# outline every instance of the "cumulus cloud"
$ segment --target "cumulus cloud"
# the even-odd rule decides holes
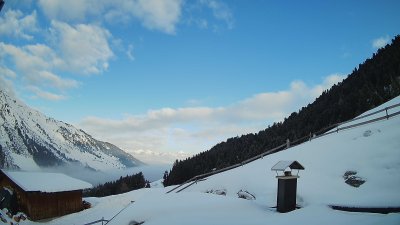
[[[72,0],[67,3],[62,0],[40,0],[39,5],[47,17],[54,20],[58,20],[80,22],[86,22],[88,18],[92,19],[95,18],[100,21],[105,20],[108,22],[127,22],[133,20],[139,20],[143,26],[147,28],[157,30],[171,34],[175,33],[177,22],[178,24],[181,14],[181,9],[183,4],[183,0],[135,0],[131,1],[121,0],[88,0],[84,1],[78,0]],[[73,10],[66,10],[66,7],[75,9]]]
[[[221,107],[204,107],[166,108],[155,110],[149,110],[145,115],[128,115],[120,119],[107,119],[96,117],[87,117],[77,125],[95,136],[116,144],[129,151],[135,151],[140,150],[161,152],[166,151],[183,152],[192,154],[209,149],[213,145],[230,137],[258,131],[265,128],[274,121],[281,121],[286,116],[313,101],[325,90],[345,78],[339,74],[333,74],[325,78],[321,84],[310,87],[300,80],[292,82],[289,89],[277,92],[260,93],[230,105]]]
[[[372,47],[376,49],[382,48],[383,47],[387,45],[390,41],[390,37],[388,35],[384,37],[380,37],[378,38],[373,40],[372,43]]]
[[[9,58],[14,63],[16,68],[21,76],[23,81],[25,81],[29,87],[28,89],[30,90],[39,97],[51,100],[60,100],[66,98],[63,96],[44,91],[43,88],[48,88],[60,90],[63,90],[71,88],[75,88],[78,86],[78,82],[74,80],[64,78],[51,72],[53,70],[58,68],[64,64],[63,60],[59,58],[51,48],[43,44],[27,45],[20,47],[0,42],[0,55],[5,58]],[[1,66],[3,72],[4,70],[4,75],[8,75],[9,77],[16,78],[17,76],[15,72],[5,67]]]
[[[181,12],[182,2],[181,0],[136,0],[130,9],[132,10],[132,15],[140,19],[145,27],[151,29],[155,29],[163,31],[171,34],[175,33],[175,27],[179,20]]]
[[[50,29],[51,36],[51,40],[48,45],[39,43],[35,44],[19,46],[0,42],[0,56],[14,64],[15,69],[32,92],[38,97],[50,100],[60,100],[65,99],[65,95],[57,93],[73,88],[78,88],[79,82],[74,79],[65,78],[65,73],[70,72],[83,75],[98,74],[108,69],[109,61],[114,55],[109,45],[111,34],[105,29],[95,25],[79,24],[72,26],[62,22],[52,21]],[[16,77],[16,73],[11,68],[11,64],[6,65],[0,65],[3,76]]]
[[[14,46],[16,45],[6,44],[0,41],[0,47],[1,53],[3,57],[8,56],[13,60],[17,68],[26,73],[39,70],[40,68],[47,69],[51,68],[54,60],[58,61],[57,60],[53,51],[47,46],[39,44],[33,45],[27,45],[22,47]]]
[[[4,14],[0,19],[0,36],[4,35],[5,36],[9,36],[15,38],[20,38],[28,40],[33,40],[32,32],[36,32],[38,30],[37,25],[37,15],[35,10],[29,15],[24,16],[22,12],[18,10],[7,10]]]
[[[58,53],[64,62],[64,69],[77,73],[86,74],[97,74],[108,69],[108,62],[114,55],[110,47],[108,42],[111,37],[111,35],[109,31],[101,27],[94,25],[80,24],[73,26],[62,22],[52,21],[50,31]]]

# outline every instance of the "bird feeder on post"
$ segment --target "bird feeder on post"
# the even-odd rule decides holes
[[[299,162],[295,161],[280,161],[272,167],[271,170],[276,172],[278,181],[277,204],[277,211],[283,213],[291,211],[296,209],[296,204],[297,182],[297,178],[299,178],[298,173],[299,175],[299,170],[304,170],[304,168]],[[294,175],[292,174],[293,170],[297,170],[297,173]]]

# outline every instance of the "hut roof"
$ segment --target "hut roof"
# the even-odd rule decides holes
[[[17,185],[24,190],[29,192],[32,191],[48,192],[49,193],[56,192],[71,191],[84,189],[93,187],[92,185],[84,181],[77,179],[71,177],[64,174],[58,173],[29,172],[16,172],[6,171],[2,170],[2,172],[12,180]]]
[[[304,170],[304,167],[297,161],[279,161],[278,163],[274,165],[271,169],[273,171],[285,171],[287,168],[300,170]]]

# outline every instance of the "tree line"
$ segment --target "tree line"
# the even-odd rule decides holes
[[[260,154],[268,150],[285,143],[287,139],[291,140],[295,140],[308,135],[317,134],[325,132],[323,129],[333,125],[353,118],[399,95],[400,93],[400,36],[396,36],[391,43],[380,49],[370,58],[353,70],[351,74],[341,82],[324,91],[314,102],[303,107],[298,112],[294,112],[281,122],[276,122],[264,130],[257,133],[252,133],[227,139],[208,150],[200,153],[184,160],[176,160],[171,170],[164,173],[164,186],[179,184],[197,175],[239,163],[245,160]]]
[[[97,186],[93,188],[84,190],[83,195],[85,197],[100,197],[119,194],[128,192],[134,190],[140,189],[141,188],[150,187],[149,181],[145,180],[145,179],[142,172],[132,175],[128,175],[124,177],[121,176],[118,180],[114,181],[107,182],[103,184]]]

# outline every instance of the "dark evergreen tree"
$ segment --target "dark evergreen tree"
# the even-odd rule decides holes
[[[148,181],[146,181],[145,189],[146,188],[151,188],[150,182]]]
[[[119,194],[146,187],[147,185],[150,186],[149,181],[145,180],[144,176],[143,176],[142,172],[129,176],[128,175],[124,177],[121,176],[118,180],[109,182],[104,183],[106,184],[98,185],[98,186],[91,189],[84,190],[84,193],[83,193],[85,197],[100,197],[112,195]]]

